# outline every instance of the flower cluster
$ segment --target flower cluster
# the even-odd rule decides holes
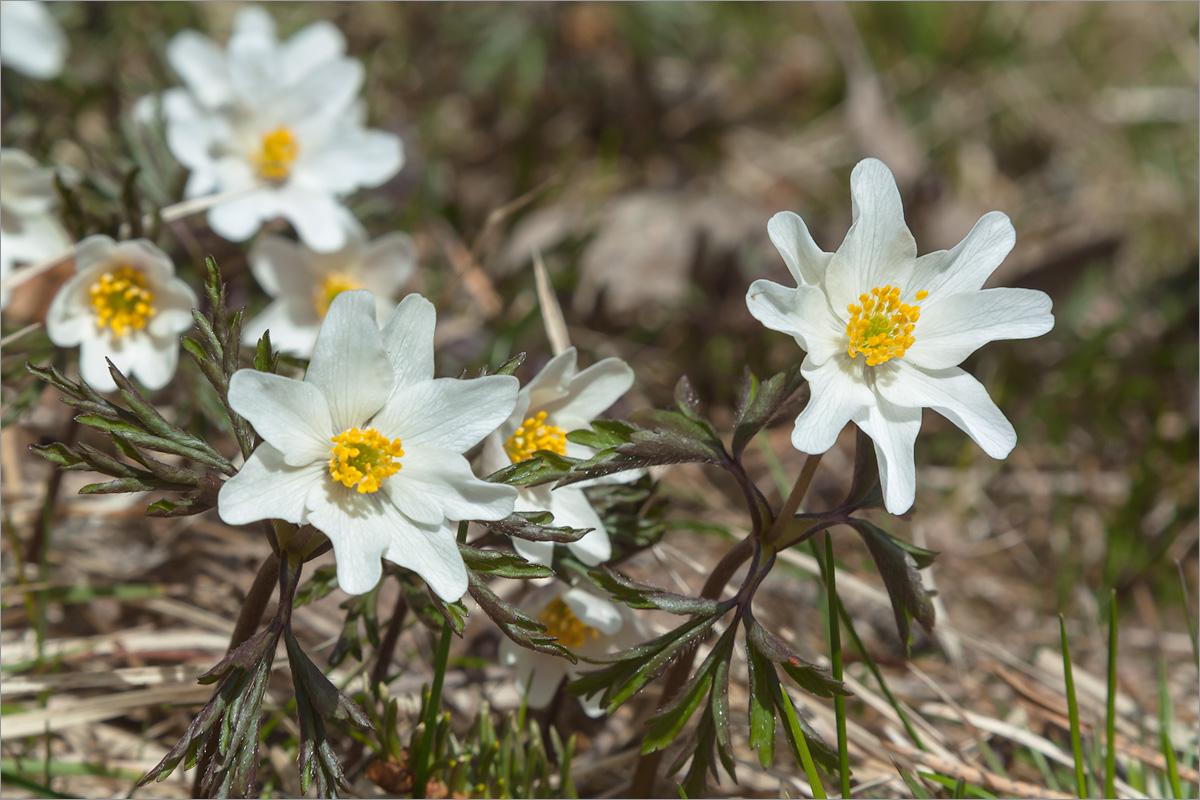
[[[283,43],[277,40],[272,19],[261,8],[249,7],[239,11],[226,50],[207,37],[191,30],[178,34],[168,46],[167,59],[186,86],[166,91],[161,99],[170,150],[191,173],[185,191],[189,198],[217,192],[237,195],[210,208],[207,222],[217,234],[234,241],[246,241],[266,222],[279,216],[287,219],[307,246],[322,253],[342,249],[347,237],[341,198],[360,188],[380,185],[398,172],[404,159],[397,135],[365,128],[365,109],[358,98],[365,75],[361,63],[345,54],[345,37],[330,23],[314,22]]]
[[[57,255],[69,245],[67,234],[53,212],[57,199],[54,187],[54,170],[39,167],[36,161],[24,152],[11,148],[2,148],[0,152],[0,215],[3,219],[0,229],[0,280],[7,276],[17,264],[39,262]],[[0,295],[0,309],[8,306],[8,291]]]

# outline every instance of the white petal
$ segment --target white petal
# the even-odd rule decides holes
[[[288,465],[295,466],[326,460],[332,446],[330,438],[334,428],[326,398],[315,385],[273,374],[242,368],[230,378],[229,399],[231,407],[250,422],[261,437],[285,454]]]
[[[601,704],[602,693],[598,693],[587,697],[577,697],[586,715],[590,718],[595,719],[605,715],[605,710]]]
[[[305,185],[335,194],[345,194],[362,187],[373,187],[384,183],[399,171],[403,163],[403,152],[400,138],[394,134],[378,130],[343,129],[335,138],[318,152],[297,162],[295,166],[296,179]]]
[[[280,519],[297,525],[306,521],[305,499],[312,486],[328,477],[325,465],[320,463],[299,467],[290,467],[284,461],[282,453],[267,443],[262,443],[250,456],[237,474],[225,482],[218,495],[218,511],[222,520],[231,525],[240,525],[265,519]]]
[[[916,254],[916,244],[904,221],[902,201],[892,173],[883,163],[875,159],[865,159],[854,168],[851,178],[851,189],[853,201],[853,222],[841,246],[829,262],[826,274],[827,295],[835,313],[841,314],[845,306],[875,287],[898,286],[903,292],[908,285]]]
[[[1011,424],[990,398],[985,388],[972,376],[956,367],[939,370],[927,370],[907,363],[902,358],[888,380],[876,381],[876,390],[890,402],[899,406],[932,408],[949,419],[972,438],[990,457],[1004,459],[1016,445],[1016,434]]]
[[[309,153],[301,150],[300,159],[307,160],[308,155],[324,150],[334,143],[329,136],[361,127],[351,111],[361,89],[364,77],[364,66],[356,59],[347,57],[324,62],[319,69],[311,70],[304,80],[292,84],[286,96],[281,98],[283,116],[294,123],[295,133]]]
[[[226,64],[223,50],[210,38],[192,30],[185,30],[173,37],[166,47],[167,61],[189,90],[206,108],[214,109],[230,100],[230,88],[226,79]]]
[[[433,591],[442,599],[450,602],[457,601],[466,593],[468,586],[467,572],[457,545],[453,525],[423,526],[402,525],[403,517],[394,508],[388,512],[393,520],[392,542],[384,555],[385,559],[415,572],[422,577]]]
[[[862,380],[862,365],[852,362],[844,353],[818,366],[811,365],[807,358],[802,366],[802,374],[810,384],[811,397],[796,421],[792,436],[792,445],[802,452],[813,454],[822,453],[829,449],[846,423],[875,404],[877,398]]]
[[[156,391],[166,386],[175,374],[178,365],[179,345],[179,335],[155,336],[149,333],[140,332],[128,336],[130,346],[128,360],[126,364],[117,364],[124,374],[134,377],[143,384],[146,389]]]
[[[577,354],[576,348],[572,346],[550,360],[521,390],[522,395],[529,398],[529,408],[535,412],[561,400],[568,396],[570,380],[576,374]]]
[[[1015,241],[1015,231],[1009,218],[1003,212],[993,211],[983,216],[961,242],[949,251],[939,251],[925,255],[917,259],[909,287],[916,291],[925,290],[930,292],[931,298],[978,290],[1013,248]]]
[[[239,242],[248,240],[257,232],[264,222],[280,215],[276,190],[264,188],[213,206],[208,212],[207,219],[210,228],[220,236],[231,241]],[[220,186],[221,190],[232,191],[242,187],[232,185],[222,176]],[[249,177],[249,169],[246,165],[246,176]]]
[[[321,322],[310,303],[298,306],[286,300],[275,300],[261,313],[244,324],[242,343],[253,348],[265,332],[270,331],[272,348],[303,358],[311,358]]]
[[[433,345],[436,320],[436,312],[432,303],[418,294],[409,294],[401,301],[383,329],[383,339],[398,387],[407,387],[412,384],[432,380],[434,373],[434,349]]]
[[[156,336],[178,336],[192,327],[195,322],[190,312],[198,306],[198,300],[194,291],[183,280],[172,278],[156,286],[154,302],[156,314],[150,321],[147,329],[150,334]]]
[[[370,242],[362,256],[362,266],[365,280],[369,283],[379,298],[393,299],[400,289],[407,283],[415,268],[417,260],[417,249],[411,236],[402,232],[393,232]]]
[[[340,293],[333,301],[322,325],[304,381],[319,388],[327,400],[334,427],[340,431],[361,426],[383,406],[393,386],[393,376],[375,317],[375,299],[368,291],[353,290]]]
[[[525,650],[517,645],[512,645],[516,649],[524,651],[518,658],[514,679],[519,690],[524,694],[528,688],[526,699],[527,708],[541,709],[546,707],[554,697],[566,673],[569,663],[565,659]]]
[[[360,494],[330,480],[324,480],[310,488],[306,498],[307,520],[329,538],[334,548],[339,588],[350,594],[361,594],[374,588],[382,576],[381,559],[395,538],[402,535],[401,529],[412,526],[378,493]]]
[[[574,487],[565,487],[550,491],[546,510],[554,515],[553,526],[580,528],[591,528],[592,530],[579,540],[568,544],[568,549],[585,564],[593,566],[608,560],[613,555],[609,535],[602,521],[581,489]]]
[[[914,333],[915,343],[903,357],[918,366],[934,369],[955,366],[982,345],[995,340],[1033,338],[1053,329],[1052,302],[1048,295],[1040,291],[1016,288],[997,288],[978,291],[970,291],[939,298],[932,297],[923,305]]]
[[[825,294],[819,287],[803,286],[793,289],[765,280],[757,280],[749,288],[746,300],[750,313],[768,328],[791,335],[806,352],[813,366],[823,364],[836,354],[845,351],[844,324],[831,313]]]
[[[580,372],[569,381],[569,396],[560,401],[542,406],[538,410],[545,410],[551,418],[562,420],[572,419],[571,428],[587,424],[609,408],[633,386],[634,373],[631,367],[620,358],[611,357],[602,360]]]
[[[402,441],[401,470],[386,480],[383,486],[401,512],[419,522],[440,524],[444,519],[463,520],[500,520],[512,512],[517,493],[515,487],[486,482],[476,477],[466,459],[456,451],[435,447],[410,446]]]
[[[293,35],[280,49],[280,55],[285,76],[290,82],[300,79],[312,70],[319,68],[329,61],[343,55],[346,48],[345,38],[337,27],[325,20],[311,23]]]
[[[874,442],[883,494],[888,512],[897,515],[904,513],[911,507],[915,496],[915,477],[914,444],[921,425],[921,409],[895,406],[882,397],[875,404],[855,415],[854,421]]]
[[[463,380],[447,378],[431,380],[405,387],[397,383],[397,388],[373,422],[377,429],[391,437],[400,436],[404,446],[434,446],[462,453],[482,440],[510,415],[515,404],[519,385],[515,377],[495,375]]]
[[[252,5],[248,5],[240,8],[234,18],[233,27],[234,36],[247,35],[255,35],[273,41],[276,37],[274,20],[263,7]]]
[[[111,332],[107,328],[97,332],[94,336],[86,337],[80,342],[79,369],[82,379],[96,390],[105,393],[115,391],[117,386],[109,371],[106,359],[110,359],[118,355],[111,337]]]
[[[580,621],[608,636],[615,634],[623,626],[623,618],[618,608],[611,602],[580,588],[571,588],[560,597]]]
[[[75,264],[77,272],[81,274],[91,267],[109,259],[115,251],[117,246],[112,238],[102,234],[97,234],[86,238],[76,245],[75,256]]]
[[[236,103],[247,109],[259,110],[267,108],[283,84],[281,67],[276,56],[276,47],[274,42],[256,33],[236,32],[230,38],[227,48],[228,72],[232,90],[236,98]]]
[[[533,541],[512,537],[512,544],[517,553],[531,563],[548,566],[552,564],[555,543],[551,542]],[[516,510],[543,510],[541,509],[521,509]]]
[[[824,279],[827,267],[832,255],[821,250],[816,244],[801,217],[790,210],[777,213],[769,220],[767,228],[770,239],[784,260],[797,285],[807,285],[820,286]]]
[[[94,337],[96,331],[95,318],[88,300],[88,288],[95,279],[88,271],[74,275],[68,279],[54,296],[46,315],[46,332],[51,342],[59,347],[72,347],[78,345],[87,338]]]
[[[307,272],[305,264],[305,251],[292,241],[273,234],[265,234],[256,240],[248,256],[249,266],[255,279],[263,290],[271,297],[279,297],[283,292],[282,285],[290,279],[294,280]]]
[[[290,185],[277,193],[276,201],[279,214],[290,222],[305,245],[317,252],[326,253],[336,251],[344,246],[346,236],[344,227],[340,222],[344,213],[344,207],[330,194],[320,191],[304,190]]]
[[[7,2],[1,6],[3,22],[0,26],[0,59],[6,65],[36,79],[51,79],[60,73],[68,51],[68,42],[61,28],[42,2],[29,2],[11,3]]]

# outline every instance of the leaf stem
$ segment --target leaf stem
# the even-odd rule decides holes
[[[809,454],[792,489],[764,539],[766,544],[773,546],[786,531],[791,521],[797,512],[810,486],[823,454]]]
[[[824,535],[826,570],[827,608],[832,678],[841,682],[843,678],[843,670],[841,650],[839,600],[836,590],[836,572],[831,534],[827,530]],[[839,774],[843,799],[851,797],[846,719],[845,697],[836,693],[834,697],[839,763]]]

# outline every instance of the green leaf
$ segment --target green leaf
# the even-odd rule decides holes
[[[735,457],[739,457],[747,445],[758,432],[779,418],[796,416],[807,395],[798,393],[805,385],[799,364],[793,367],[772,377],[758,386],[753,374],[747,373],[742,395],[736,414],[732,450]]]
[[[726,772],[736,784],[737,779],[733,755],[729,721],[729,677],[728,673],[733,646],[733,636],[728,633],[729,643],[728,649],[718,662],[714,672],[713,685],[710,694],[709,711],[714,729],[717,755]],[[731,625],[730,631],[737,626]]]
[[[844,512],[848,514],[853,510],[871,508],[883,508],[884,502],[878,470],[877,459],[873,441],[861,428],[856,428],[856,442],[855,461],[851,487],[842,505]]]
[[[608,592],[614,597],[632,608],[661,610],[672,614],[689,616],[694,615],[710,616],[724,613],[732,606],[730,602],[723,603],[713,599],[691,597],[670,592],[636,582],[621,574],[607,568],[601,568],[589,571],[589,575],[598,586]]]
[[[900,541],[873,524],[861,519],[853,519],[848,522],[860,533],[877,566],[892,603],[898,631],[906,653],[911,645],[910,617],[917,620],[927,631],[931,630],[935,621],[935,613],[929,594],[923,585],[919,571],[922,565],[928,566],[938,554]]]
[[[498,535],[519,538],[531,541],[549,541],[559,543],[569,543],[577,541],[592,529],[577,529],[565,527],[551,527],[547,525],[553,518],[549,512],[516,512],[499,521],[479,523]]]
[[[802,688],[814,695],[824,697],[851,694],[841,681],[833,679],[827,670],[803,659],[787,645],[759,624],[748,610],[743,616],[746,630],[746,640],[748,648],[770,661],[781,665],[785,672]]]
[[[629,442],[633,434],[638,428],[626,422],[619,420],[596,420],[591,423],[591,430],[583,429],[570,432],[566,435],[569,441],[599,450],[608,449]]]
[[[491,550],[483,550],[460,544],[459,551],[468,568],[484,574],[500,577],[516,579],[551,578],[555,574],[552,569],[544,565],[531,563],[517,554]]]
[[[472,597],[510,640],[525,648],[566,658],[574,664],[577,660],[574,654],[558,643],[557,639],[547,633],[545,625],[499,598],[473,570],[468,570],[469,592]]]
[[[728,657],[732,648],[733,638],[728,630],[722,637],[676,698],[665,708],[652,717],[646,724],[648,728],[642,739],[641,752],[645,754],[659,750],[673,743],[695,711],[701,705],[713,683],[717,665]]]
[[[776,731],[776,717],[771,684],[779,684],[773,664],[753,647],[747,644],[749,704],[749,719],[750,723],[749,740],[750,748],[758,750],[760,762],[764,770],[770,768],[773,762]]]

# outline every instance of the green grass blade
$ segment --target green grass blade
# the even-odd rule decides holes
[[[928,800],[932,797],[921,784],[918,779],[908,774],[893,760],[893,764],[897,771],[908,787],[913,796],[922,800]],[[844,797],[849,797],[849,794]]]
[[[1165,664],[1160,657],[1159,664],[1159,706],[1160,740],[1167,767],[1167,777],[1171,787],[1173,798],[1183,798],[1181,783],[1170,731],[1172,723],[1172,702],[1169,695],[1166,679],[1166,669]]]
[[[838,601],[836,590],[836,573],[831,536],[827,531],[824,536],[825,540],[827,605],[827,611],[830,654],[833,678],[839,681],[843,679]],[[845,700],[843,695],[834,695],[841,790],[844,798],[850,798],[849,765]]]
[[[783,702],[779,704],[782,708],[784,713],[784,720],[791,734],[788,739],[795,749],[794,755],[803,766],[815,800],[825,800],[827,796],[808,747],[807,741],[801,728],[790,696],[784,687],[778,686]]]
[[[1088,797],[1082,749],[1082,744],[1077,702],[1064,618],[1060,613],[1060,631],[1070,728],[1070,732],[1075,768],[1077,795],[1080,799]]]
[[[1116,797],[1115,790],[1116,758],[1115,733],[1117,681],[1118,621],[1116,593],[1114,589],[1110,594],[1109,613],[1109,623],[1106,720],[1106,740],[1104,798]]]

